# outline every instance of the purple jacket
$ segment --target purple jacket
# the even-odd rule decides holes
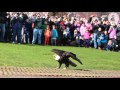
[[[109,35],[109,37],[110,39],[115,38],[116,34],[116,29],[109,29],[108,33]]]

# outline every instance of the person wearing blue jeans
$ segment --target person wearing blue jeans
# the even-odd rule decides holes
[[[94,47],[95,48],[97,49],[97,33],[94,33],[93,35]]]
[[[25,39],[25,43],[27,43],[28,45],[29,41],[29,30],[28,32],[26,28],[24,28]]]
[[[21,33],[22,27],[20,28],[14,28],[13,31],[13,43],[15,43],[16,41],[16,37],[17,35],[17,43],[21,44]]]
[[[98,22],[99,21],[95,21],[95,25],[94,23],[92,30],[93,30],[93,35],[94,47],[95,48],[97,49],[98,45],[97,47],[97,36],[99,27]]]
[[[7,13],[5,12],[0,12],[0,24],[1,30],[0,37],[0,41],[4,41],[5,33],[5,25]]]
[[[4,23],[0,23],[1,31],[0,37],[0,41],[4,41],[5,31],[5,24]]]
[[[38,39],[38,44],[41,44],[41,39],[42,33],[42,29],[40,29],[34,28],[33,33],[33,37],[32,44],[35,44],[36,42],[37,37]]]
[[[14,44],[16,41],[16,35],[17,37],[17,43],[20,44],[21,44],[21,34],[22,28],[23,22],[22,24],[23,18],[18,16],[20,15],[17,13],[16,12],[15,16],[12,17],[11,21],[13,29],[13,36],[12,40]]]
[[[39,14],[38,14],[36,18],[34,20],[34,24],[33,37],[32,44],[36,44],[36,40],[38,39],[38,44],[41,44],[42,32],[43,31],[42,26],[43,19],[41,18]]]

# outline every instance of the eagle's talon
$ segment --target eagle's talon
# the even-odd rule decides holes
[[[68,68],[63,68],[65,70]]]
[[[61,69],[58,67],[56,67],[56,69]]]

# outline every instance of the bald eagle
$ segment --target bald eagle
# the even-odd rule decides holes
[[[77,58],[76,55],[75,53],[74,55],[74,53],[61,50],[55,49],[50,50],[55,53],[54,58],[55,56],[55,61],[56,59],[59,63],[59,67],[57,68],[60,68],[62,64],[65,64],[66,68],[70,67],[68,66],[70,65],[75,67],[78,66],[69,59],[70,57],[75,60],[77,61],[81,64],[84,64],[80,61],[81,60]]]

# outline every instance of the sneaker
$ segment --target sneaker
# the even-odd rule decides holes
[[[100,46],[99,48],[98,46],[98,50],[101,50]]]
[[[15,42],[11,42],[14,44],[15,44]]]

